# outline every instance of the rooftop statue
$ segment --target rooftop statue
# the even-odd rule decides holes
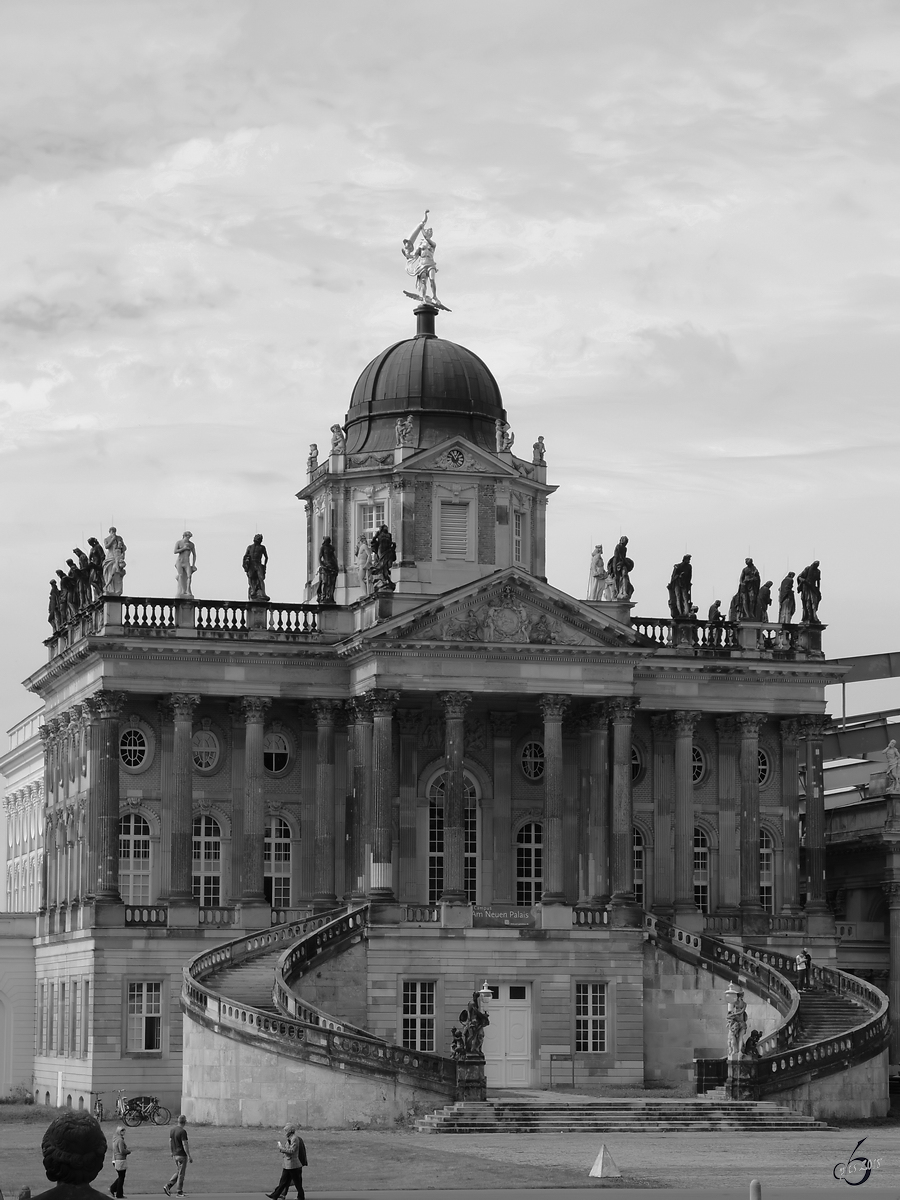
[[[779,593],[779,610],[778,621],[782,624],[790,624],[793,620],[796,608],[794,586],[795,572],[789,572],[780,584]]]
[[[671,577],[668,585],[670,613],[673,619],[690,618],[692,605],[691,599],[692,574],[691,555],[686,554],[681,561],[673,566]]]
[[[91,576],[91,566],[87,554],[77,546],[73,551],[77,559],[80,572],[81,594],[81,602],[83,606],[89,605],[92,601]]]
[[[591,558],[587,596],[588,601],[598,601],[604,598],[603,594],[606,589],[608,575],[604,565],[603,550],[602,544],[598,544],[594,549]]]
[[[413,420],[408,416],[399,416],[395,424],[395,443],[396,447],[411,447],[413,444]]]
[[[254,537],[253,542],[247,547],[242,562],[242,566],[247,576],[248,584],[248,599],[252,601],[268,601],[269,597],[265,590],[265,581],[267,569],[268,556],[266,548],[263,543],[263,535],[258,533]]]
[[[336,555],[330,536],[324,536],[320,550],[319,559],[319,579],[316,598],[318,604],[322,605],[335,603],[334,593],[339,569]]]
[[[396,559],[396,546],[386,525],[382,524],[371,540],[370,546],[372,555],[371,568],[374,593],[393,592],[396,586],[391,577],[391,571]]]
[[[767,623],[769,618],[768,610],[771,603],[771,591],[774,581],[768,580],[760,587],[757,598],[757,611],[756,618],[758,622]]]
[[[533,465],[541,465],[545,464],[545,450],[544,437],[539,435],[535,443],[533,443]]]
[[[96,1178],[103,1166],[108,1144],[100,1125],[89,1113],[81,1111],[69,1111],[58,1117],[47,1128],[41,1143],[44,1170],[47,1176],[56,1186],[38,1195],[34,1200],[105,1200],[105,1195],[91,1186],[91,1181]]]
[[[896,745],[896,740],[891,739],[884,752],[887,766],[886,792],[900,792],[900,753]]]
[[[193,598],[191,587],[192,577],[196,570],[196,550],[192,540],[192,535],[191,531],[185,531],[180,539],[175,543],[174,552],[176,556],[175,566],[177,582],[176,598]]]
[[[819,559],[815,561],[801,571],[796,580],[801,599],[803,623],[815,624],[819,623],[818,608],[821,601],[821,575],[819,567]]]
[[[757,608],[760,583],[760,575],[752,559],[748,557],[742,570],[739,581],[738,594],[740,598],[740,610],[737,618],[741,620],[753,621],[757,620]]]
[[[415,278],[417,291],[415,293],[404,290],[404,294],[410,298],[445,311],[449,311],[438,299],[436,291],[436,274],[438,269],[433,256],[437,245],[433,239],[433,229],[426,224],[430,210],[426,209],[423,219],[416,227],[408,238],[402,240],[402,252],[406,262],[406,273]],[[431,295],[427,296],[429,284]]]
[[[103,567],[105,556],[105,551],[96,537],[88,537],[89,553],[89,578],[93,596],[95,600],[100,598],[104,591],[103,580]]]
[[[105,555],[103,563],[103,592],[112,595],[122,595],[122,583],[126,570],[125,556],[126,548],[124,541],[117,533],[116,527],[110,527],[108,536],[104,539]]]
[[[633,561],[627,556],[628,538],[623,535],[617,544],[613,555],[607,565],[607,569],[612,577],[614,582],[615,593],[612,599],[619,600],[630,600],[634,590],[630,580],[630,573],[634,566]]]
[[[72,581],[62,570],[57,569],[56,574],[59,580],[60,597],[59,604],[60,623],[65,624],[74,619],[77,613],[77,598]]]
[[[331,446],[331,454],[341,454],[345,453],[346,447],[346,440],[342,426],[336,423],[331,426],[331,433],[332,437]]]
[[[515,436],[510,429],[509,423],[497,417],[495,424],[496,453],[510,452],[515,440]]]
[[[57,632],[66,621],[65,604],[65,599],[56,580],[50,580],[50,593],[48,609],[48,620],[54,632]]]

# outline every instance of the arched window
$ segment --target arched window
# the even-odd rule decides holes
[[[533,905],[539,901],[543,889],[542,870],[542,838],[543,830],[541,822],[528,822],[521,827],[516,837],[516,869],[517,905],[524,906]]]
[[[633,833],[633,860],[634,892],[636,904],[643,909],[645,896],[644,887],[644,841],[643,836],[638,828],[634,826]]]
[[[709,842],[706,833],[699,827],[694,828],[694,870],[693,874],[694,892],[694,900],[701,913],[709,913]]]
[[[291,835],[290,828],[285,820],[279,817],[274,817],[266,824],[264,846],[264,886],[266,898],[271,906],[277,909],[290,907]]]
[[[633,741],[631,749],[631,768],[632,782],[635,783],[642,777],[644,770],[644,758],[641,750]]]
[[[444,770],[435,776],[428,788],[429,810],[429,903],[437,903],[444,888],[444,800],[447,774]],[[477,887],[477,793],[474,779],[464,771],[464,887],[467,900],[475,904]]]
[[[758,748],[758,778],[759,786],[762,787],[769,783],[772,775],[771,762],[768,754],[766,750]]]
[[[201,907],[218,907],[221,902],[221,832],[218,822],[209,815],[196,815],[193,820],[193,898],[199,901]]]
[[[151,832],[149,824],[145,818],[137,814],[127,814],[119,819],[119,882],[122,899],[127,904],[137,905],[151,903]]]
[[[705,753],[700,746],[694,744],[692,747],[692,781],[695,786],[703,781],[707,772],[707,762]]]
[[[774,914],[774,842],[770,833],[765,829],[761,829],[759,837],[760,904],[767,913]]]
[[[274,775],[280,774],[287,770],[290,760],[290,744],[286,735],[276,730],[271,730],[265,733],[263,744],[263,758],[265,770]]]

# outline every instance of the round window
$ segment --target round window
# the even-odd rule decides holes
[[[269,773],[276,774],[286,771],[290,758],[290,747],[287,739],[284,734],[272,731],[265,735],[263,746],[264,767]]]
[[[148,753],[147,739],[140,729],[131,727],[124,730],[120,737],[119,745],[120,759],[126,768],[134,769],[143,765]]]
[[[702,749],[695,744],[692,748],[692,780],[695,785],[700,783],[704,778],[706,774],[706,757]]]
[[[771,764],[769,756],[767,752],[760,748],[758,751],[758,782],[761,787],[768,783],[771,777]]]
[[[530,741],[523,748],[521,759],[522,770],[527,779],[536,780],[542,778],[545,768],[544,746],[538,741]]]
[[[194,733],[192,739],[192,756],[194,765],[198,771],[212,771],[218,763],[220,753],[218,738],[211,730],[201,729]]]

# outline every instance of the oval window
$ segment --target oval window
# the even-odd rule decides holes
[[[218,764],[220,750],[218,739],[214,733],[210,730],[201,729],[194,733],[192,739],[192,755],[194,766],[201,771],[210,771]]]
[[[523,748],[521,759],[521,765],[524,775],[531,780],[537,780],[543,776],[545,768],[544,746],[539,741],[530,741]]]
[[[124,730],[120,737],[119,745],[120,759],[125,767],[133,769],[141,766],[146,759],[148,750],[146,737],[140,729],[131,727]]]
[[[290,747],[286,736],[282,733],[271,731],[265,735],[263,746],[263,756],[265,770],[273,774],[282,773],[287,767],[290,760]]]

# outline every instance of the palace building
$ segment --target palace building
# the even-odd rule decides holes
[[[826,902],[822,745],[826,730],[824,687],[841,676],[822,656],[822,625],[637,617],[628,598],[582,601],[545,579],[546,512],[553,493],[541,441],[527,459],[513,453],[500,386],[479,356],[436,334],[436,307],[418,306],[416,333],[384,350],[362,371],[326,458],[311,453],[303,489],[309,569],[303,601],[166,599],[103,594],[52,633],[45,662],[25,683],[42,702],[39,769],[10,806],[11,827],[38,802],[41,821],[16,848],[6,895],[37,906],[33,1090],[40,1101],[88,1107],[97,1093],[151,1093],[198,1119],[249,1124],[294,1114],[314,1125],[371,1118],[371,1095],[389,1079],[394,1108],[452,1097],[451,1046],[460,1011],[480,989],[491,1016],[484,1043],[488,1086],[499,1088],[681,1083],[693,1077],[694,1059],[724,1056],[727,980],[741,980],[771,1071],[760,1092],[809,1111],[841,1111],[839,1077],[872,1113],[886,1110],[887,1020],[883,994],[836,971],[835,919]],[[807,944],[824,991],[846,1004],[844,1048],[804,1026],[787,964]],[[368,550],[386,526],[393,563]],[[779,1069],[776,1055],[803,1044],[815,1048]],[[328,537],[337,565],[321,555]]]

